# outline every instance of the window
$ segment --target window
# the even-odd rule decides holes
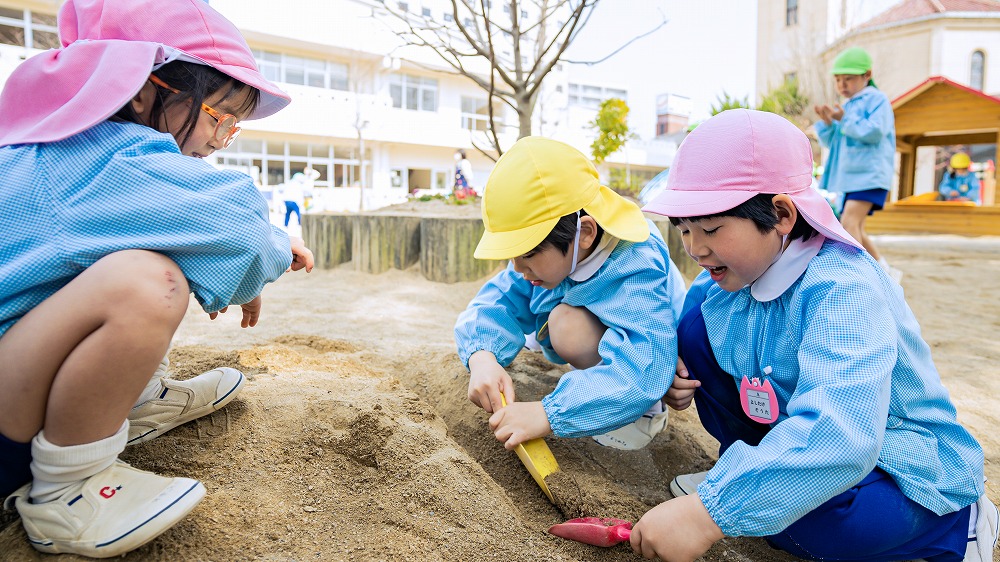
[[[454,21],[453,15],[450,13],[447,13],[447,12],[443,14],[443,18],[445,22],[450,22]]]
[[[408,4],[405,2],[398,2],[398,9],[403,12],[409,11],[408,10]]]
[[[794,72],[788,72],[784,74],[784,81],[785,83],[789,83],[796,82],[797,80],[797,72],[792,71]]]
[[[348,65],[325,60],[301,57],[259,50],[252,50],[261,72],[267,79],[277,82],[340,90],[347,90],[349,86],[349,80]]]
[[[402,108],[410,110],[431,111],[437,111],[438,81],[435,79],[404,74],[396,74],[390,77],[390,94],[395,108]]]
[[[569,105],[581,106],[596,110],[600,108],[601,103],[605,100],[612,98],[618,98],[627,101],[628,94],[627,90],[575,83],[568,84],[568,101]]]
[[[479,98],[467,97],[463,96],[461,99],[461,128],[473,131],[489,131],[489,107],[485,98]],[[494,123],[498,129],[502,129],[504,124],[501,108],[496,104],[493,105]]]
[[[970,87],[977,90],[983,90],[984,84],[985,54],[982,50],[972,52],[970,74]]]
[[[430,18],[432,14],[430,8],[422,8],[422,16],[426,18]]]
[[[798,0],[786,0],[786,26],[790,26],[798,24]]]
[[[520,16],[522,19],[526,19],[528,16],[528,12],[525,10],[521,10],[520,12]]]
[[[48,49],[57,48],[61,46],[58,36],[56,24],[56,16],[26,10],[9,8],[0,8],[0,44],[4,44],[28,47],[36,49]]]
[[[358,158],[359,152],[356,146],[334,146],[322,143],[301,143],[247,138],[245,134],[225,150],[218,152],[218,163],[223,166],[240,169],[250,174],[261,187],[272,187],[288,181],[294,173],[301,171],[309,166],[321,174],[314,183],[317,188],[358,186],[361,182],[361,167],[363,163],[367,175],[371,175],[371,152],[367,149],[363,161]],[[367,185],[372,184],[369,176]]]

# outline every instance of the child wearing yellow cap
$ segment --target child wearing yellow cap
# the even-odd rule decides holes
[[[894,117],[891,104],[886,95],[878,90],[872,77],[872,58],[864,49],[853,47],[842,51],[834,61],[832,71],[838,93],[847,100],[843,105],[817,105],[813,108],[821,119],[815,123],[815,130],[821,144],[829,149],[828,155],[819,187],[843,195],[840,221],[846,231],[855,239],[897,280],[902,274],[888,266],[865,231],[865,221],[874,211],[883,209],[894,176],[895,138]]]
[[[458,319],[454,330],[460,358],[470,371],[468,399],[491,414],[490,427],[508,450],[527,440],[553,434],[562,437],[590,436],[603,445],[623,449],[641,449],[666,426],[667,416],[661,402],[673,379],[677,355],[676,324],[685,294],[683,281],[660,234],[633,204],[600,183],[596,169],[581,152],[563,143],[540,137],[525,137],[500,158],[484,189],[482,212],[485,230],[474,256],[480,259],[511,260],[506,269],[488,281]],[[549,361],[569,364],[574,368],[561,377],[555,389],[538,402],[518,402],[512,381],[505,369],[529,341],[536,341]]]
[[[962,151],[952,156],[949,163],[950,171],[944,174],[938,189],[941,201],[962,201],[979,203],[979,179],[969,171],[971,163],[970,156]]]

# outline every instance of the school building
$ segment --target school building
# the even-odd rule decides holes
[[[290,94],[293,101],[288,108],[266,119],[242,122],[243,133],[229,148],[212,156],[218,166],[243,170],[255,179],[266,196],[307,166],[319,172],[310,209],[338,211],[368,210],[404,201],[411,192],[448,193],[452,188],[456,149],[464,149],[474,168],[473,186],[482,189],[494,162],[475,148],[489,146],[486,140],[489,109],[485,92],[466,77],[455,74],[433,52],[403,45],[399,36],[388,27],[383,2],[367,0],[210,0],[210,4],[233,22],[244,33],[263,73]],[[656,99],[630,99],[626,85],[574,81],[571,65],[558,65],[546,78],[532,117],[534,133],[568,142],[588,155],[595,133],[587,124],[595,118],[600,102],[611,97],[624,98],[628,104],[656,104]],[[0,0],[0,87],[19,62],[39,51],[59,46],[55,17],[61,0]],[[639,186],[670,165],[678,142],[655,137],[651,123],[648,138],[634,139],[600,167],[605,180],[628,177]],[[444,0],[392,2],[393,8],[418,14],[442,25],[449,24],[451,2]],[[517,137],[517,113],[498,101],[492,107],[502,147],[509,147]]]

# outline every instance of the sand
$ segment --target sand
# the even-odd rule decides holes
[[[175,528],[123,558],[130,561],[214,560],[591,561],[641,560],[625,544],[601,550],[547,535],[548,526],[579,515],[637,519],[648,508],[669,498],[668,483],[676,474],[710,468],[718,446],[701,428],[693,410],[671,414],[670,428],[643,451],[626,452],[603,448],[589,439],[547,439],[563,473],[553,481],[558,501],[554,506],[540,491],[513,453],[505,451],[489,432],[485,414],[466,400],[466,373],[455,353],[451,330],[456,317],[479,288],[480,282],[447,285],[428,282],[415,269],[375,275],[354,272],[349,264],[333,270],[289,274],[265,290],[262,321],[256,329],[240,330],[238,313],[231,312],[212,322],[193,302],[170,351],[174,375],[183,379],[220,364],[242,369],[250,380],[240,397],[223,410],[126,451],[124,458],[140,468],[201,479],[209,490],[206,499]],[[1000,391],[1000,301],[995,297],[1000,271],[1000,238],[876,237],[891,263],[904,272],[903,285],[962,421],[985,446],[989,496],[1000,500],[1000,448],[996,397]],[[537,353],[525,352],[510,368],[521,400],[537,399],[552,389],[563,370],[548,363]],[[791,560],[758,539],[725,539],[708,552],[704,560],[769,561]],[[0,524],[0,560],[48,560],[28,546],[21,524],[8,513]]]

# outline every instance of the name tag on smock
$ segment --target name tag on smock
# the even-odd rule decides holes
[[[744,375],[740,388],[741,401],[744,412],[754,421],[767,424],[775,422],[778,417],[778,406],[775,392],[770,382],[766,378],[763,382],[758,378],[749,379]]]

